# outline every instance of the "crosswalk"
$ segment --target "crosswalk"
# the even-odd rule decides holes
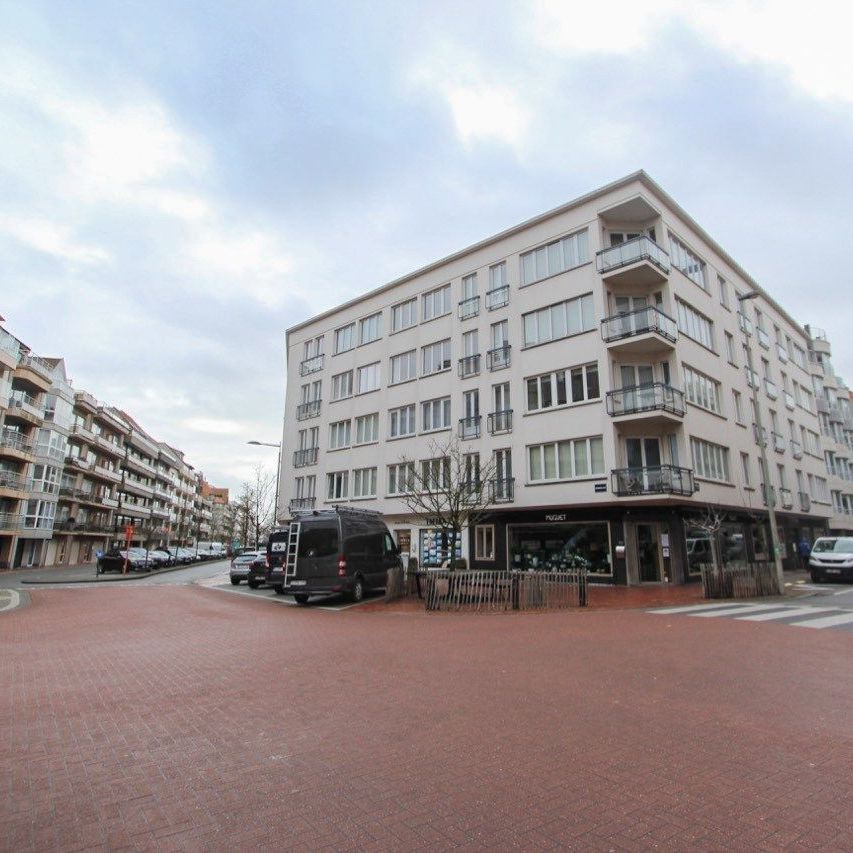
[[[853,630],[853,610],[823,606],[805,606],[797,604],[771,603],[759,604],[749,603],[718,602],[706,604],[655,609],[647,612],[656,615],[681,615],[702,618],[727,618],[747,622],[776,622],[797,627],[816,629],[835,628]]]

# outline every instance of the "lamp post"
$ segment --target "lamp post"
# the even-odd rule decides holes
[[[769,468],[766,453],[766,444],[758,397],[758,384],[753,366],[752,353],[748,330],[744,327],[745,348],[755,417],[756,441],[758,445],[760,462],[767,506],[770,536],[778,591],[780,595],[784,594],[784,577],[779,544],[779,539],[775,507],[775,491],[771,485]],[[757,298],[758,292],[752,291],[737,297],[744,320],[747,320],[743,305],[745,301]]]
[[[254,440],[250,440],[246,444],[257,446],[273,447],[278,449],[277,459],[275,495],[274,506],[274,524],[278,525],[278,507],[279,495],[280,473],[281,447],[281,443],[271,443]]]

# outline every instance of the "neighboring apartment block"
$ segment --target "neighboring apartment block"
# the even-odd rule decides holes
[[[518,225],[288,330],[287,379],[279,514],[343,503],[382,511],[402,548],[428,566],[444,560],[442,532],[409,512],[400,497],[410,480],[403,459],[441,475],[442,464],[433,458],[435,442],[457,434],[476,472],[484,459],[493,464],[490,516],[464,537],[463,552],[474,567],[563,566],[571,553],[583,556],[594,577],[618,583],[685,581],[695,572],[704,533],[693,524],[710,504],[728,511],[722,533],[727,558],[767,558],[766,499],[775,501],[786,560],[792,565],[799,536],[815,537],[834,513],[824,460],[806,332],[671,197],[641,171],[559,208]],[[765,441],[770,481],[765,488],[759,464],[759,440]],[[759,437],[752,411],[755,390],[766,434]],[[746,370],[745,345],[750,344],[755,374]],[[737,297],[755,291],[758,298],[740,303]]]

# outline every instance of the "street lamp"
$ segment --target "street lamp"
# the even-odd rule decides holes
[[[779,539],[775,507],[775,491],[771,484],[769,467],[767,463],[765,433],[763,427],[758,399],[758,384],[753,366],[752,353],[747,329],[744,323],[745,348],[749,373],[749,378],[752,389],[752,398],[755,416],[756,439],[759,449],[759,454],[766,499],[771,543],[773,554],[778,593],[784,595],[784,577],[779,544]],[[745,301],[757,298],[759,294],[755,290],[737,297],[744,320],[748,319],[742,306]]]
[[[271,443],[254,440],[249,440],[247,444],[256,446],[275,447],[278,451],[277,458],[275,496],[274,523],[278,525],[278,509],[279,493],[281,450],[281,443]]]

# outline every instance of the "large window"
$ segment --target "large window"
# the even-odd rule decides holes
[[[595,325],[594,310],[592,293],[581,296],[541,309],[523,315],[524,346],[555,340],[593,329]]]
[[[345,352],[355,347],[355,322],[351,324],[336,330],[334,334],[334,350],[335,354]]]
[[[670,234],[670,257],[672,264],[703,289],[707,290],[705,271],[705,262],[677,238]]]
[[[391,357],[391,384],[403,382],[417,378],[417,354],[415,349],[410,351]]]
[[[588,231],[584,230],[536,248],[521,255],[522,285],[527,285],[585,263],[589,260]]]
[[[729,459],[729,452],[727,448],[695,437],[690,437],[690,444],[695,476],[726,482],[730,482]]]
[[[530,483],[587,477],[604,473],[603,441],[601,435],[542,444],[528,447],[528,474]]]
[[[421,406],[422,414],[422,431],[428,431],[449,428],[451,424],[451,409],[450,396],[422,402]]]
[[[714,351],[713,322],[683,301],[676,299],[678,328],[681,332],[709,349]]]
[[[720,397],[720,383],[684,364],[684,392],[687,400],[701,407],[718,414],[721,412]]]
[[[327,500],[342,500],[348,497],[348,471],[339,471],[337,472],[331,472],[327,474]]]
[[[380,311],[370,316],[361,320],[359,324],[359,344],[361,345],[369,343],[380,338],[382,330],[382,315]]]
[[[416,431],[416,406],[413,404],[389,410],[389,438],[397,438],[405,436],[414,435]]]
[[[355,440],[356,444],[366,444],[378,441],[379,435],[379,417],[378,412],[366,415],[360,416],[355,419],[356,427],[356,435]]]
[[[422,373],[424,376],[450,369],[451,363],[451,341],[448,339],[422,347]]]
[[[357,469],[353,470],[353,481],[352,498],[360,498],[375,497],[376,493],[377,479],[377,467]]]
[[[597,363],[585,365],[556,371],[526,379],[527,395],[527,411],[538,411],[558,406],[600,398]]]
[[[450,483],[450,461],[449,457],[439,457],[421,461],[421,483],[423,488],[428,491],[436,491],[447,488]]]
[[[414,326],[417,322],[418,318],[417,309],[417,299],[416,297],[396,305],[391,308],[391,330],[394,332]]]
[[[427,293],[422,296],[422,317],[423,321],[427,321],[437,317],[445,315],[451,312],[451,289],[450,284],[448,284]]]
[[[357,375],[357,393],[361,394],[376,390],[380,387],[380,362],[375,363],[358,368]]]
[[[332,376],[332,401],[343,399],[352,396],[353,376],[353,371],[351,370]]]
[[[391,495],[404,494],[412,492],[414,488],[415,472],[415,467],[413,462],[394,464],[388,466],[388,485],[387,494]]]
[[[351,420],[346,420],[330,424],[330,435],[329,446],[331,450],[343,448],[349,446],[351,442]]]

